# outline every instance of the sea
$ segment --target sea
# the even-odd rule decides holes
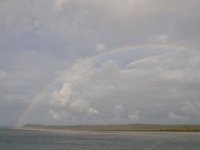
[[[24,131],[7,129],[0,129],[0,150],[200,150],[200,133],[190,133],[162,132],[140,133],[109,133],[87,132],[83,133],[75,132],[76,133],[71,132],[67,133],[57,132],[28,131]]]

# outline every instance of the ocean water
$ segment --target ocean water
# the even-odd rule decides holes
[[[95,133],[91,134],[87,133],[58,133],[48,132],[26,131],[4,130],[0,130],[0,150],[200,150],[200,133],[142,133],[120,134],[103,134]]]

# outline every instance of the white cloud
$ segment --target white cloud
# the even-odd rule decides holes
[[[168,117],[170,120],[177,121],[186,121],[190,118],[188,116],[184,116],[178,115],[172,112],[170,112],[169,114],[168,112]]]
[[[103,44],[97,44],[96,47],[97,51],[100,52],[105,50],[106,48],[107,47]]]
[[[100,112],[97,109],[92,107],[90,103],[93,103],[93,99],[102,95],[102,91],[104,95],[104,96],[114,89],[114,85],[116,81],[112,79],[113,77],[117,76],[117,70],[116,65],[113,61],[109,61],[106,63],[102,64],[102,68],[93,68],[90,64],[86,63],[85,65],[82,61],[79,61],[69,70],[63,75],[64,79],[64,83],[62,88],[58,91],[54,91],[52,95],[52,100],[51,104],[54,105],[60,105],[61,107],[65,107],[66,111],[74,112],[77,116],[81,116],[85,114],[86,117],[92,115],[96,115]]]
[[[140,117],[139,116],[139,111],[133,111],[135,112],[131,112],[128,116],[128,118],[132,121],[136,122],[139,121]]]
[[[2,71],[0,71],[0,81],[6,78],[6,73]]]
[[[151,43],[162,44],[168,44],[169,43],[169,39],[170,39],[168,35],[152,35],[154,36],[150,37],[150,41]]]
[[[79,100],[81,99],[77,100],[76,100],[70,104],[70,107],[72,110],[73,111],[81,113],[85,113],[83,112],[86,111],[89,106],[88,102],[84,100]]]
[[[98,114],[99,113],[98,110],[95,109],[90,107],[90,108],[87,109],[87,115],[91,116],[90,115]]]
[[[62,102],[61,106],[65,107],[66,111],[74,112],[77,117],[84,114],[86,121],[88,114],[95,114],[96,116],[89,119],[91,120],[100,121],[101,116],[108,122],[109,119],[114,122],[121,120],[125,122],[135,122],[149,120],[144,117],[150,117],[145,112],[151,112],[153,113],[151,109],[159,109],[162,117],[167,113],[169,121],[189,121],[191,118],[191,111],[198,109],[194,106],[186,105],[182,108],[177,109],[187,97],[193,94],[194,90],[187,89],[188,86],[194,82],[200,82],[199,73],[197,64],[200,64],[198,52],[181,49],[157,56],[146,58],[132,62],[124,66],[119,65],[113,61],[106,61],[97,66],[91,61],[79,61],[69,70],[63,75],[64,81],[63,86],[60,90],[56,91],[57,95],[56,100],[54,97],[54,102],[58,104]],[[162,109],[168,105],[169,110]],[[177,110],[180,115],[175,114]],[[196,74],[191,74],[194,70]],[[113,112],[115,117],[112,116]],[[148,105],[144,104],[148,102]],[[176,109],[172,108],[176,106]],[[156,110],[154,116],[157,113]],[[198,92],[194,94],[198,94]]]
[[[60,117],[60,115],[56,112],[53,110],[49,110],[49,113],[53,119],[59,119]]]

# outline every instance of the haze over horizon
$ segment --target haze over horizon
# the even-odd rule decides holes
[[[65,125],[80,124],[114,124],[133,123],[182,124],[200,124],[200,30],[200,1],[196,0],[127,0],[44,0],[37,1],[33,0],[0,0],[0,7],[0,125],[21,125],[29,123]]]

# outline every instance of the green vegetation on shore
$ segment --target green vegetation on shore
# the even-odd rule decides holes
[[[151,124],[136,124],[118,125],[83,125],[65,126],[46,125],[32,124],[26,124],[28,125],[24,125],[23,128],[30,129],[39,129],[58,130],[77,130],[96,131],[130,131],[152,132],[156,131],[163,132],[200,132],[200,125],[169,125]]]

